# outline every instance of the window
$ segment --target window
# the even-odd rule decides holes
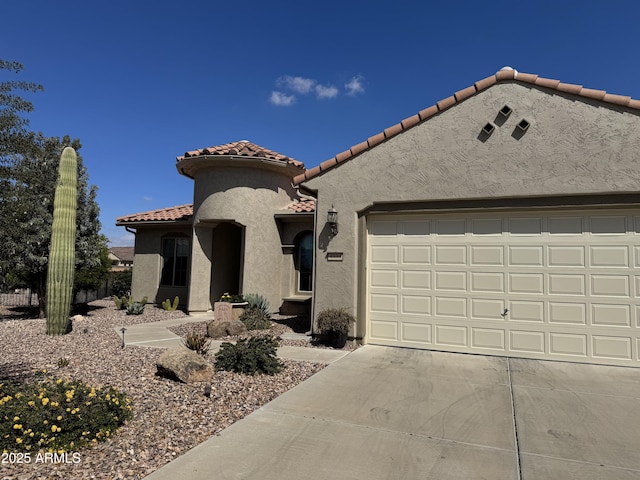
[[[298,291],[303,292],[308,292],[312,291],[313,256],[313,232],[306,232],[299,236],[296,242],[296,260],[298,279]]]
[[[163,262],[161,278],[161,285],[166,286],[182,287],[187,285],[187,278],[189,251],[189,239],[185,238],[165,238],[162,242],[162,252]]]

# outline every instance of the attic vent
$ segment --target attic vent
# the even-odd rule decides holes
[[[482,132],[486,134],[487,135],[491,135],[495,129],[495,126],[489,122],[482,128]]]
[[[517,127],[522,133],[527,132],[525,131],[529,128],[530,124],[526,119],[522,119],[518,124]]]
[[[512,113],[512,110],[507,104],[500,109],[499,113],[504,119],[508,118],[511,113]]]

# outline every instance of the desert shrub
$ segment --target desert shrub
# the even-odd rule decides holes
[[[226,292],[220,297],[220,302],[239,303],[243,303],[246,301],[243,295],[236,294],[232,295],[227,292]]]
[[[114,272],[112,279],[112,294],[119,297],[128,296],[131,290],[132,278],[132,270],[124,270],[126,271]]]
[[[120,297],[114,294],[113,299],[117,310],[125,310],[130,303],[133,303],[133,297],[131,296],[124,296]]]
[[[263,330],[271,328],[271,323],[268,316],[259,308],[254,307],[248,309],[240,316],[239,320],[243,322],[247,328],[247,330]]]
[[[257,308],[264,312],[267,318],[271,318],[271,308],[268,300],[264,297],[258,294],[254,293],[250,293],[244,297],[248,303],[248,308]]]
[[[35,452],[41,450],[56,451],[77,450],[92,444],[105,440],[116,432],[117,428],[132,416],[130,401],[124,394],[110,386],[99,388],[89,386],[79,381],[45,379],[36,383],[22,384],[6,382],[0,384],[0,449],[6,451],[26,450]]]
[[[192,331],[183,339],[183,344],[189,349],[194,351],[199,354],[204,355],[209,351],[211,342],[212,341],[208,340],[205,334]]]
[[[273,336],[258,336],[253,338],[239,340],[235,345],[231,343],[226,342],[222,344],[220,349],[215,356],[215,367],[217,371],[224,370],[251,375],[260,374],[274,375],[282,370],[283,366],[282,362],[277,358],[276,353],[278,342]]]
[[[321,311],[317,316],[317,324],[319,331],[324,333],[333,332],[347,332],[352,324],[355,322],[355,317],[348,312],[346,308],[330,308]]]

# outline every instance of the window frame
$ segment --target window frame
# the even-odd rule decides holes
[[[189,279],[190,254],[191,246],[190,239],[185,236],[164,236],[161,242],[161,265],[159,286],[163,287],[178,288],[188,287]],[[173,242],[172,248],[167,247],[167,242]],[[181,254],[179,247],[183,247],[185,253]],[[171,254],[167,256],[167,250],[172,250]],[[166,272],[168,267],[171,272]],[[170,281],[167,280],[170,275]]]
[[[295,249],[294,248],[296,279],[296,293],[309,294],[313,292],[313,273],[314,267],[313,263],[314,245],[314,236],[313,231],[304,231],[297,236],[294,243]],[[303,245],[309,238],[311,243],[307,253],[308,261],[308,271],[303,271]],[[302,278],[303,274],[308,277],[305,281],[308,285],[309,289],[302,290]]]

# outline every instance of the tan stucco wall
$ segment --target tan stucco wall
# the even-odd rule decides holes
[[[512,83],[500,83],[325,173],[305,182],[306,187],[318,191],[316,245],[316,288],[314,298],[314,313],[329,307],[350,307],[356,315],[362,308],[364,294],[363,277],[364,259],[358,259],[359,252],[363,252],[366,238],[365,221],[357,215],[376,202],[395,202],[583,194],[640,192],[640,118],[637,113],[612,106]],[[498,112],[505,104],[514,109],[509,118],[486,139],[479,134],[487,122],[496,123]],[[328,242],[325,214],[333,204],[339,213],[339,234]],[[325,252],[343,252],[343,262],[327,262]],[[524,135],[517,135],[516,126],[524,118],[531,124]],[[359,335],[363,334],[364,322],[358,323]]]
[[[134,265],[132,279],[132,294],[137,301],[146,296],[149,302],[160,303],[167,298],[173,299],[177,294],[180,298],[180,305],[186,304],[188,287],[175,288],[159,286],[162,267],[162,237],[167,236],[191,236],[191,230],[188,226],[168,228],[162,227],[145,227],[137,228],[135,238]]]
[[[225,166],[199,171],[194,180],[194,238],[200,241],[193,241],[190,300],[188,308],[191,312],[211,310],[210,290],[211,270],[211,233],[217,222],[230,221],[244,228],[243,270],[241,278],[241,292],[230,293],[258,293],[266,297],[274,309],[280,305],[282,297],[280,277],[281,278],[282,255],[281,242],[274,214],[298,198],[291,184],[291,174],[284,169],[251,167],[245,166],[240,168]]]

